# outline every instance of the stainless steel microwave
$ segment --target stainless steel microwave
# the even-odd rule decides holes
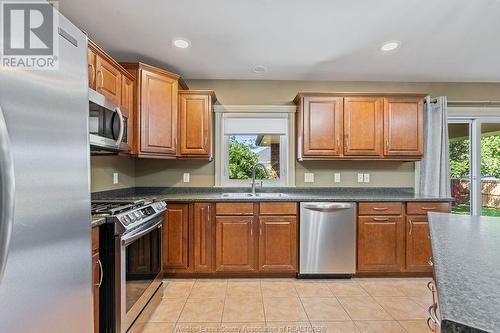
[[[93,89],[89,89],[89,131],[91,152],[95,153],[103,151],[108,152],[125,152],[129,149],[127,132],[128,122],[128,114],[127,110],[123,110],[115,103]]]

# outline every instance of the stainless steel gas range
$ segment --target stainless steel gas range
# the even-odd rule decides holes
[[[161,277],[162,226],[166,204],[162,201],[126,200],[93,200],[92,205],[92,216],[105,216],[107,222],[100,226],[100,259],[103,265],[104,274],[100,294],[100,331],[108,333],[121,333],[127,331],[150,299],[162,284]]]

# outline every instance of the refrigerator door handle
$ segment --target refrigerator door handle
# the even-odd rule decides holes
[[[10,149],[10,141],[8,135],[6,124],[1,107],[0,108],[0,285],[2,281],[7,261],[9,245],[11,237],[14,216],[15,198],[15,192],[14,169],[12,157]]]

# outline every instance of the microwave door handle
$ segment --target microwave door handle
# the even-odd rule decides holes
[[[117,112],[119,119],[120,122],[119,133],[118,137],[116,141],[116,145],[119,146],[120,146],[124,135],[124,118],[120,108],[116,106],[115,111]]]
[[[4,275],[5,269],[8,256],[8,252],[11,236],[13,224],[15,203],[15,185],[13,160],[11,153],[10,141],[8,135],[5,119],[3,115],[3,111],[0,106],[0,196],[0,279],[0,285]]]

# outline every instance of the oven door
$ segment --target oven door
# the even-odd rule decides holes
[[[102,95],[89,88],[89,132],[91,151],[128,151],[128,135],[127,131],[128,123],[128,111],[120,107]]]
[[[120,316],[121,328],[121,332],[126,332],[162,283],[161,276],[162,263],[161,259],[162,245],[162,226],[163,218],[160,214],[159,216],[139,230],[131,233],[126,234],[121,237],[120,276],[120,286],[121,292],[117,295],[120,299]]]

